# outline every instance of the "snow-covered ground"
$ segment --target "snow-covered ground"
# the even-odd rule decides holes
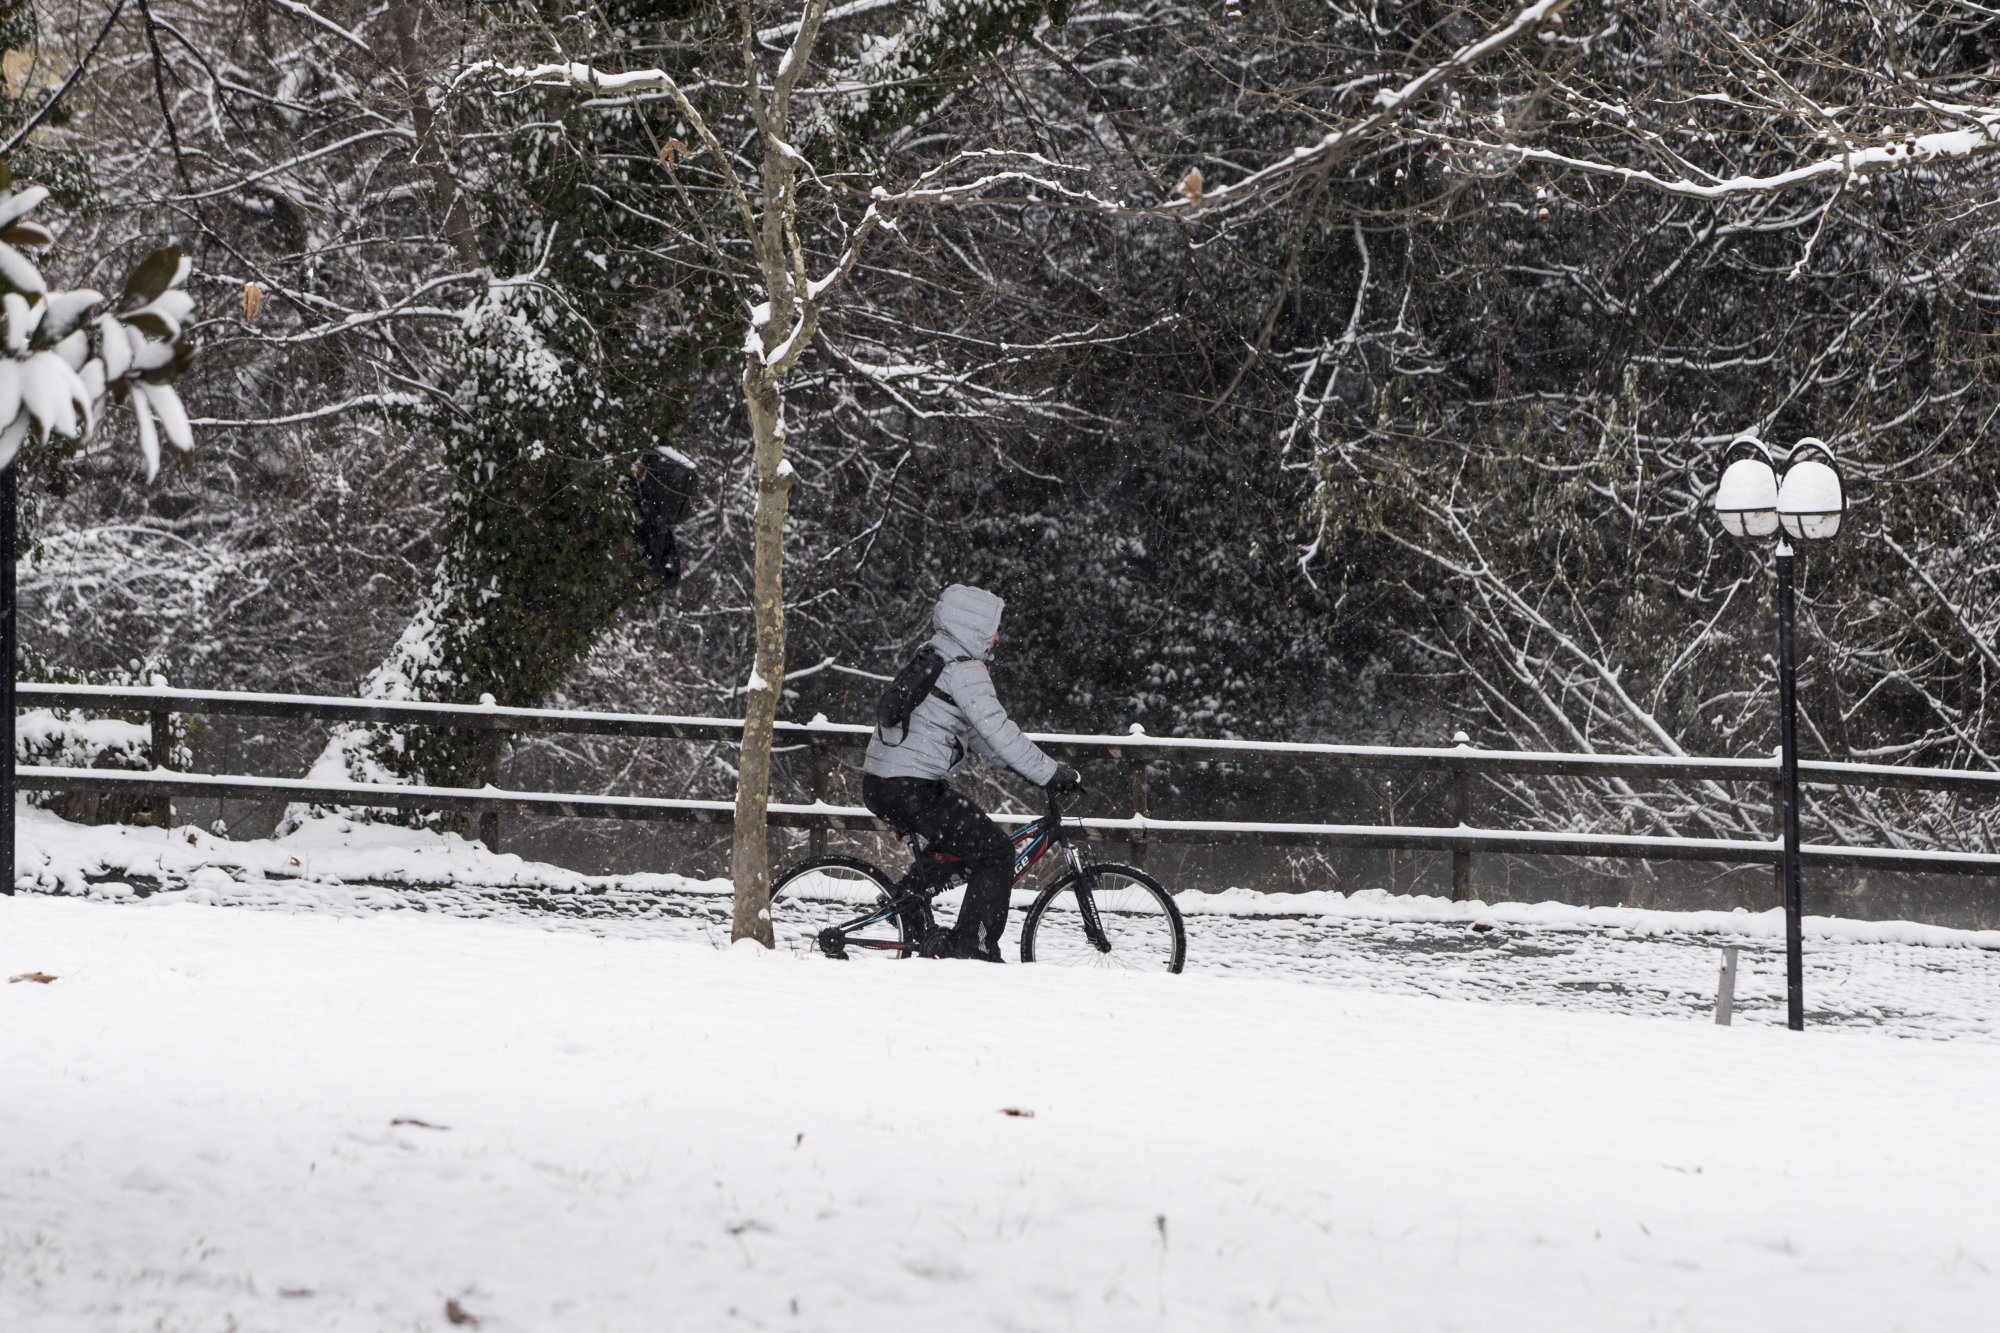
[[[0,986],[0,1328],[66,1333],[112,1330],[448,1330],[452,1310],[492,1330],[881,1329],[1826,1330],[1980,1329],[2000,1305],[2000,1163],[1989,1148],[2000,1066],[1986,1042],[1896,1040],[1874,1032],[1778,1029],[1383,993],[1199,968],[1182,977],[924,962],[879,966],[431,914],[243,911],[159,896],[137,905],[26,894],[0,903],[0,971],[57,977]]]
[[[1722,945],[1743,949],[1737,988],[1738,1022],[1775,1025],[1783,1022],[1782,920],[1779,913],[1690,913],[1545,904],[1467,904],[1375,892],[1278,894],[1235,891],[1179,895],[1189,922],[1189,971],[1315,980],[1345,988],[1474,1000],[1520,1002],[1590,1012],[1700,1018],[1713,1012]],[[339,913],[403,910],[517,920],[612,937],[727,942],[728,884],[663,874],[596,879],[444,835],[319,819],[284,840],[231,842],[188,827],[172,831],[78,826],[26,807],[20,812],[20,882],[53,892],[123,898],[159,888],[200,903]],[[1807,918],[1808,1021],[1914,1036],[2000,1040],[2000,931],[1967,932],[1907,923]],[[803,916],[780,909],[776,924],[781,944],[796,949],[830,914]]]

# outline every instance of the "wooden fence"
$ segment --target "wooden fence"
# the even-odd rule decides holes
[[[23,790],[122,792],[151,799],[165,815],[174,797],[250,799],[477,814],[482,841],[497,849],[503,814],[728,824],[734,816],[731,802],[513,791],[493,786],[509,734],[560,733],[690,741],[735,740],[742,724],[732,719],[380,701],[275,694],[20,683],[15,705],[147,715],[157,767],[151,771],[20,767],[16,783]],[[1451,853],[1454,897],[1468,898],[1475,853],[1778,864],[1781,844],[1774,841],[1489,829],[1471,824],[1473,785],[1477,778],[1589,778],[1649,782],[1777,784],[1777,759],[1570,754],[1449,747],[1393,747],[1155,737],[1136,732],[1128,735],[1032,735],[1038,745],[1065,758],[1121,762],[1129,789],[1130,816],[1080,820],[1085,838],[1128,843],[1140,859],[1149,843],[1248,843]],[[171,719],[175,715],[279,718],[333,723],[439,727],[484,733],[488,785],[476,790],[172,772]],[[1449,781],[1453,826],[1285,823],[1156,819],[1148,814],[1148,768],[1172,760],[1399,770],[1442,775]],[[772,802],[770,825],[810,830],[816,851],[830,829],[880,829],[865,809],[827,805],[835,751],[864,745],[869,727],[817,721],[778,724],[778,744],[809,750],[808,803]],[[1895,787],[2000,799],[2000,772],[1803,761],[1800,780],[1807,785]],[[1805,862],[1912,872],[2000,875],[2000,854],[1808,844],[1802,849]]]

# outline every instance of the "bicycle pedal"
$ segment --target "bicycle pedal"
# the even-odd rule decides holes
[[[838,929],[828,928],[819,932],[816,938],[819,949],[827,957],[839,960],[847,960],[848,954],[845,945],[845,938]]]

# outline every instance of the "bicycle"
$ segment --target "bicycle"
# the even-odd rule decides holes
[[[1052,850],[1060,849],[1069,869],[1043,888],[1026,910],[1020,938],[1020,961],[1181,972],[1185,961],[1184,921],[1170,893],[1144,870],[1115,862],[1086,862],[1069,837],[1059,803],[1049,797],[1044,815],[1012,835],[1015,884]],[[931,851],[920,839],[911,839],[913,866],[899,881],[865,859],[823,854],[788,866],[775,878],[770,896],[774,920],[781,904],[803,919],[810,943],[832,958],[895,959],[910,957],[935,924],[932,901],[966,877],[960,858]],[[858,904],[860,913],[835,920]]]

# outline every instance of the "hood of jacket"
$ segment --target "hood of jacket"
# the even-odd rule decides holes
[[[939,635],[950,640],[959,655],[970,656],[982,661],[988,660],[993,635],[998,630],[1005,604],[1002,598],[985,590],[967,585],[955,584],[945,588],[938,601],[934,615],[934,626]]]

